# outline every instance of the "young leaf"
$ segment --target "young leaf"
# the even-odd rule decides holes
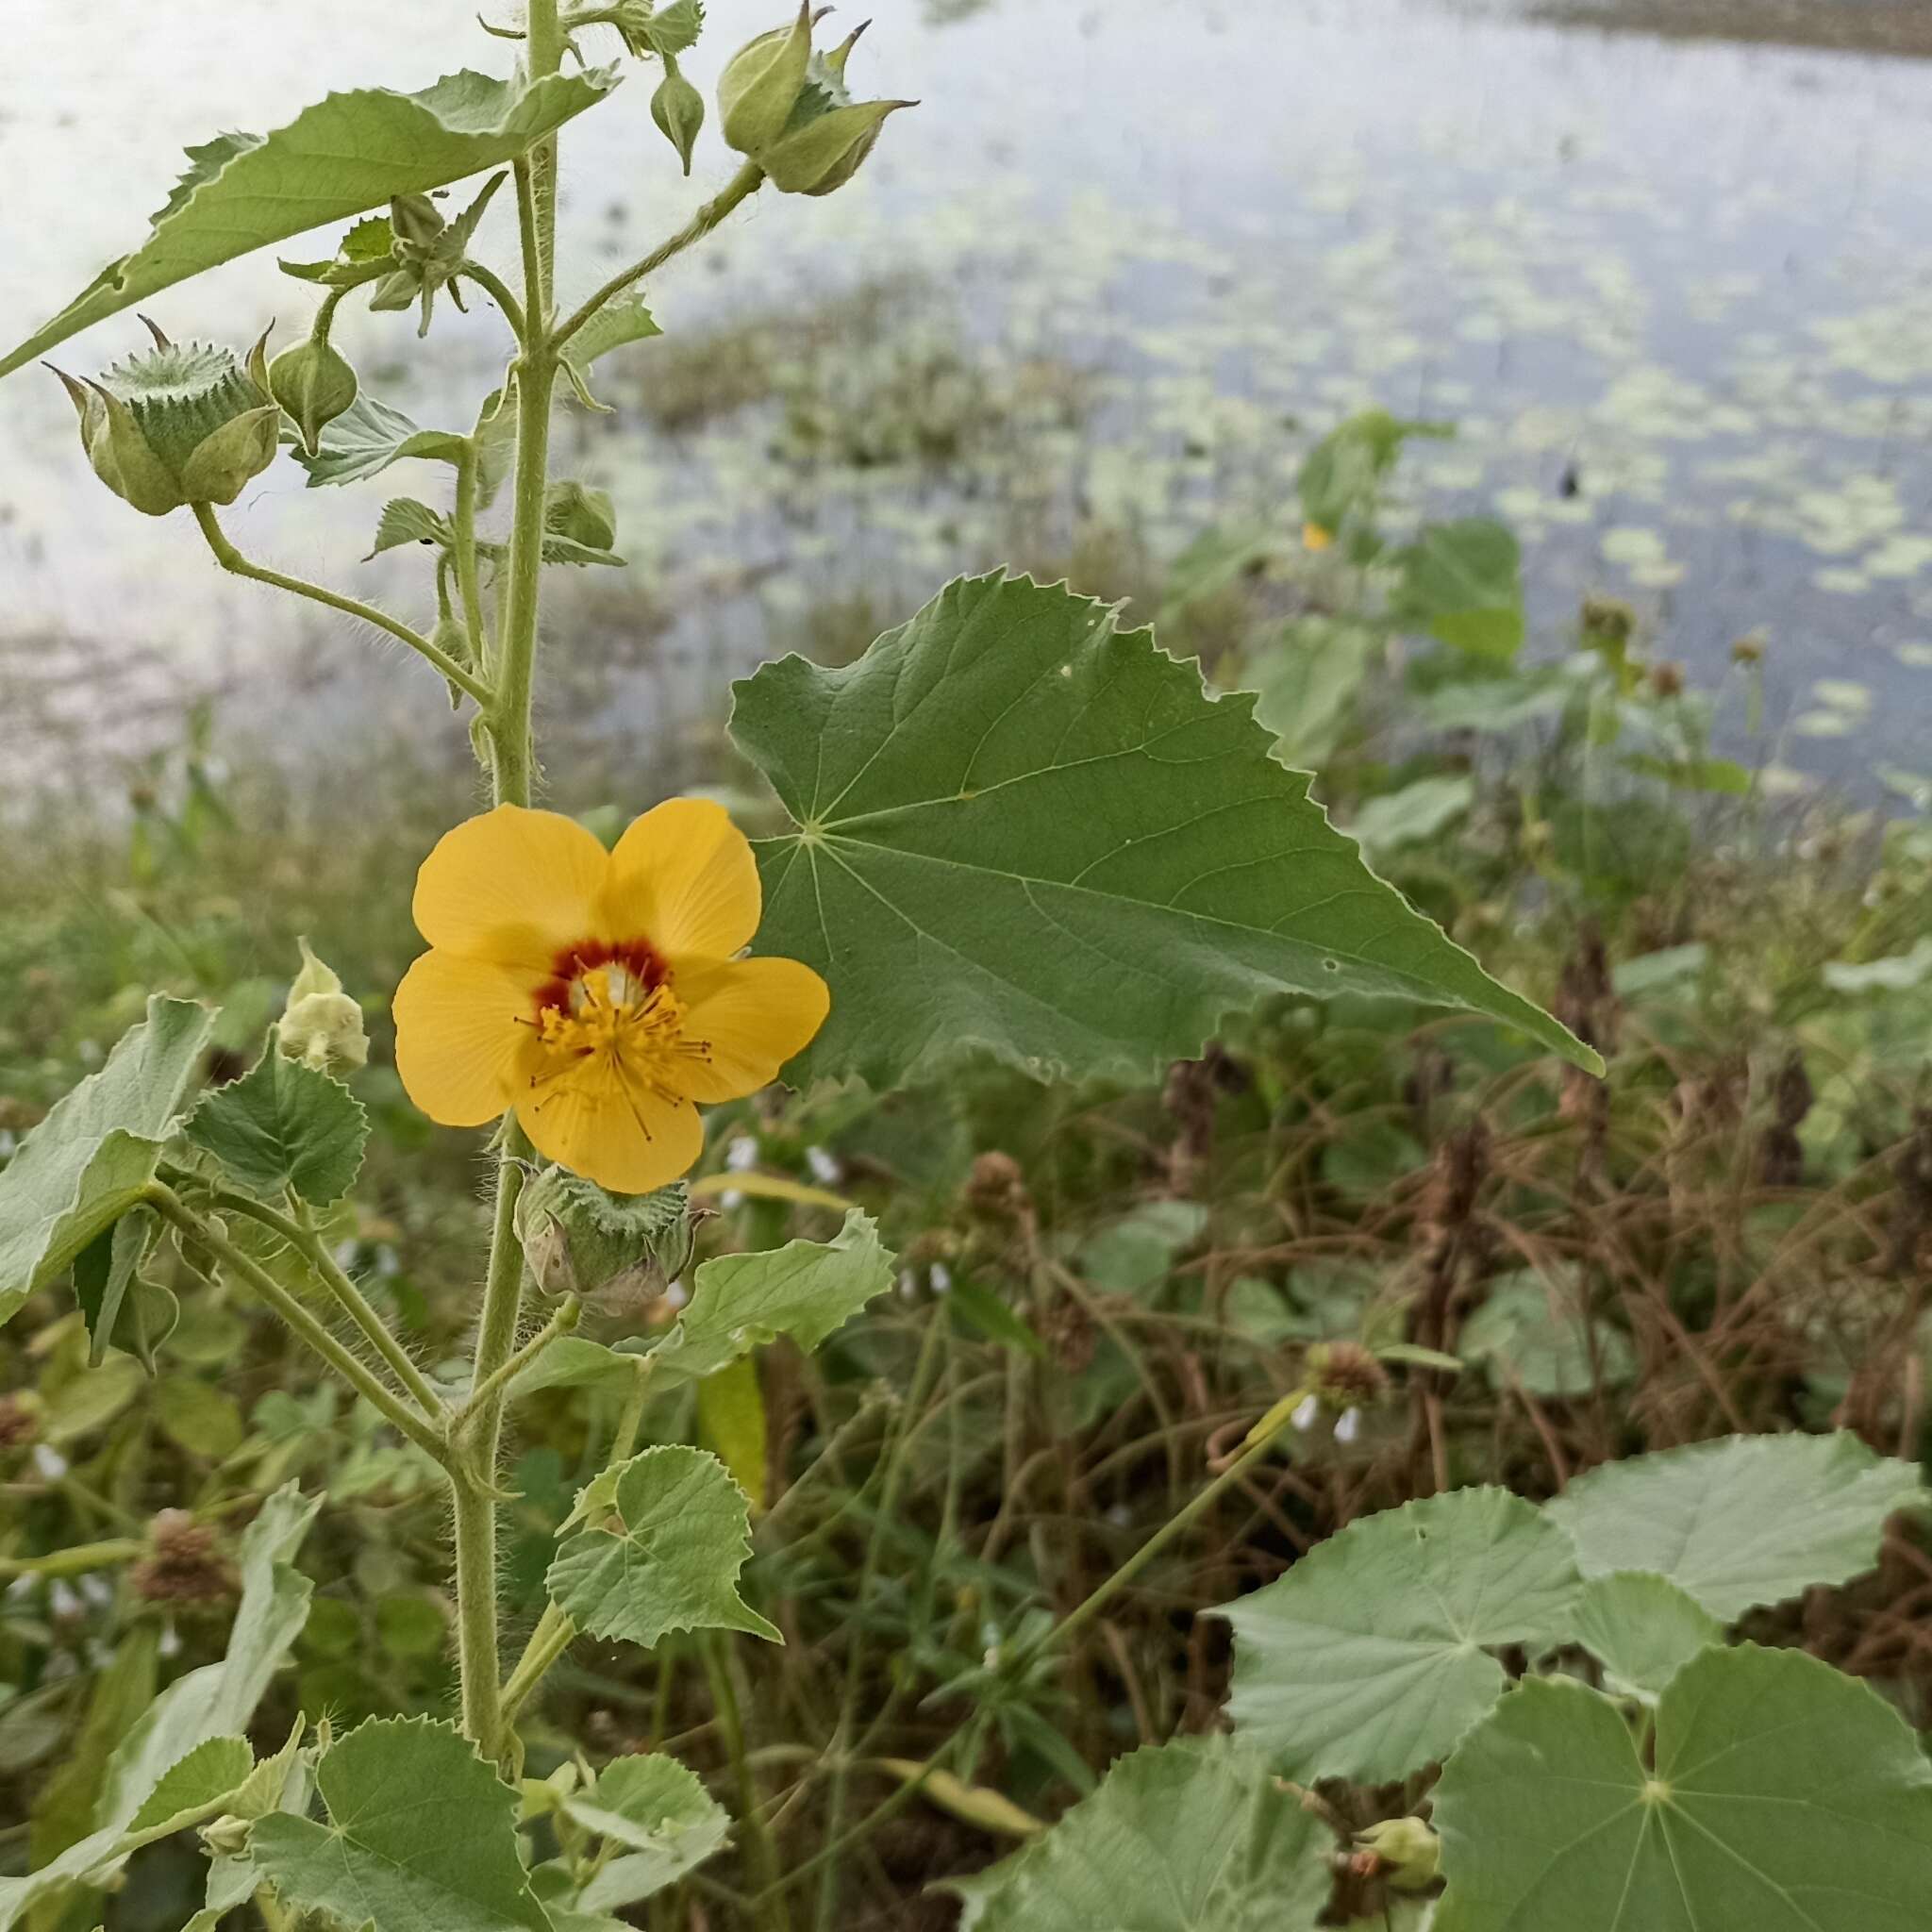
[[[217,1736],[201,1741],[167,1771],[129,1824],[127,1830],[132,1835],[158,1828],[179,1828],[173,1821],[202,1813],[238,1792],[255,1770],[254,1755],[245,1738],[239,1736]]]
[[[1928,1494],[1914,1466],[1876,1456],[1853,1435],[1732,1437],[1606,1465],[1579,1478],[1547,1506],[1547,1514],[1574,1538],[1581,1571],[1592,1578],[1619,1571],[1646,1571],[1668,1578],[1721,1621],[1732,1623],[1752,1607],[1783,1602],[1813,1585],[1841,1583],[1874,1567],[1886,1520],[1897,1509],[1925,1507]]]
[[[576,1903],[586,1910],[614,1911],[641,1902],[684,1875],[729,1841],[729,1818],[691,1771],[662,1754],[640,1754],[613,1760],[589,1789],[565,1800],[562,1809],[578,1826],[626,1848],[627,1852],[599,1869]]]
[[[699,1266],[691,1301],[654,1355],[656,1379],[703,1379],[757,1346],[787,1334],[807,1353],[817,1347],[867,1302],[891,1287],[893,1258],[880,1244],[875,1223],[855,1208],[830,1244],[796,1240],[774,1251],[716,1257]]]
[[[411,458],[458,462],[466,439],[453,432],[422,430],[407,415],[365,392],[322,429],[317,452],[312,458],[297,444],[291,454],[308,473],[308,488],[346,484],[375,476],[397,461]]]
[[[115,1335],[122,1308],[159,1222],[152,1210],[136,1208],[97,1237],[74,1259],[75,1292],[89,1332],[89,1367],[99,1367]],[[130,1333],[124,1345],[140,1354],[152,1374],[152,1354],[143,1335]],[[130,1321],[130,1331],[139,1326]]]
[[[750,1513],[746,1498],[716,1457],[695,1449],[674,1445],[649,1449],[600,1480],[599,1497],[609,1508],[591,1512],[591,1524],[563,1540],[545,1579],[552,1599],[590,1634],[652,1646],[669,1631],[700,1628],[733,1629],[781,1641],[779,1631],[742,1602],[736,1582],[749,1551]]]
[[[454,74],[413,94],[375,88],[332,94],[267,137],[231,133],[189,153],[192,165],[152,222],[152,231],[140,249],[109,265],[92,285],[0,363],[0,377],[42,356],[66,338],[176,283],[256,249],[389,203],[394,196],[431,191],[515,158],[608,93],[619,78],[611,69],[546,76],[528,88],[470,71]]]
[[[1594,1932],[1914,1932],[1932,1895],[1932,1772],[1912,1732],[1869,1687],[1800,1652],[1745,1647],[1707,1650],[1685,1664],[1661,1696],[1656,1718],[1654,1769],[1641,1757],[1638,1738],[1611,1703],[1572,1680],[1530,1678],[1512,1691],[1454,1754],[1433,1795],[1448,1886],[1436,1919],[1437,1932],[1507,1932],[1531,1927]]]
[[[292,1483],[272,1494],[242,1539],[241,1552],[242,1595],[224,1660],[191,1671],[169,1686],[127,1734],[108,1764],[96,1818],[102,1827],[119,1832],[139,1812],[169,1767],[207,1739],[244,1732],[271,1680],[307,1621],[313,1585],[292,1566],[292,1559],[322,1504],[323,1497],[304,1498]]]
[[[275,1200],[288,1188],[314,1206],[326,1206],[345,1196],[358,1173],[368,1131],[367,1112],[346,1087],[325,1073],[287,1058],[271,1042],[251,1071],[242,1078],[208,1093],[187,1122],[186,1137],[214,1158],[231,1179],[251,1191]]]
[[[424,1720],[382,1719],[359,1724],[324,1757],[314,1775],[329,1824],[278,1810],[258,1821],[251,1836],[252,1858],[283,1901],[303,1910],[325,1913],[344,1925],[425,1928],[425,1932],[550,1932],[550,1922],[530,1890],[515,1828],[516,1795],[451,1726]]]
[[[449,523],[430,507],[413,499],[400,496],[386,503],[381,511],[370,558],[397,547],[417,543],[449,545],[455,541]]]
[[[586,407],[603,411],[608,407],[597,401],[589,388],[589,372],[595,361],[615,349],[663,333],[640,295],[633,291],[619,296],[601,308],[563,345],[561,356],[565,373],[578,400]]]
[[[1723,1641],[1724,1626],[1674,1585],[1650,1573],[1622,1572],[1590,1581],[1579,1595],[1573,1635],[1604,1666],[1607,1683],[1622,1693],[1654,1703],[1684,1663],[1702,1650]]]
[[[158,997],[149,1001],[145,1020],[124,1036],[104,1065],[58,1102],[0,1174],[0,1324],[10,1319],[37,1287],[52,1277],[134,1205],[154,1175],[161,1146],[181,1111],[216,1015],[197,1004]]]
[[[970,1878],[944,1881],[964,1901],[959,1932],[1089,1932],[1131,1926],[1134,1932],[1274,1932],[1312,1924],[1330,1893],[1324,1826],[1267,1774],[1266,1767],[1225,1739],[1182,1740],[1136,1751],[1117,1760],[1097,1790],[1017,1854]]]
[[[1397,615],[1454,647],[1484,658],[1513,659],[1524,638],[1520,547],[1514,535],[1502,525],[1484,518],[1424,525],[1416,542],[1396,557],[1401,575],[1392,601]]]
[[[1582,1066],[1601,1062],[1546,1013],[1503,987],[1371,872],[1307,794],[1308,779],[1277,764],[1246,694],[1209,699],[1195,669],[1164,657],[1147,631],[1116,634],[1113,611],[1062,589],[993,575],[959,581],[852,666],[829,671],[790,657],[738,686],[733,735],[773,783],[794,825],[759,848],[766,904],[760,948],[806,960],[829,980],[831,1019],[792,1069],[799,1079],[856,1073],[881,1089],[939,1072],[976,1046],[1036,1073],[1142,1074],[1166,1060],[1196,1056],[1227,1014],[1275,993],[1357,991],[1461,1007],[1503,1020]]]
[[[1495,1487],[1458,1490],[1357,1520],[1296,1562],[1282,1578],[1220,1610],[1234,1625],[1236,1645],[1229,1711],[1239,1737],[1298,1779],[1341,1776],[1370,1783],[1397,1778],[1444,1757],[1507,1686],[1506,1674],[1485,1648],[1516,1643],[1548,1647],[1569,1637],[1579,1580],[1568,1541],[1535,1507]]]

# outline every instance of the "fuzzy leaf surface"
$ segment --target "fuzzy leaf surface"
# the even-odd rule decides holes
[[[1018,1853],[971,1878],[947,1882],[964,1900],[959,1932],[1271,1932],[1311,1924],[1330,1892],[1323,1827],[1298,1802],[1273,1783],[1263,1763],[1225,1739],[1188,1740],[1135,1751],[1117,1761],[1096,1790]]]
[[[1235,1657],[1229,1710],[1238,1737],[1302,1782],[1332,1775],[1371,1783],[1393,1779],[1445,1757],[1503,1692],[1508,1678],[1488,1649],[1516,1643],[1546,1648],[1568,1638],[1580,1582],[1569,1540],[1534,1507],[1500,1489],[1471,1487],[1358,1519],[1297,1561],[1282,1578],[1220,1610],[1235,1627]]]
[[[437,189],[516,157],[608,93],[618,78],[611,69],[546,76],[527,88],[468,70],[448,75],[415,94],[375,88],[331,94],[268,137],[231,133],[189,153],[191,164],[137,250],[114,261],[78,296],[0,362],[0,377],[42,355],[67,338],[176,283],[258,248],[387,204],[395,196]]]
[[[654,1356],[656,1378],[702,1379],[779,1335],[789,1335],[803,1351],[813,1350],[868,1302],[891,1287],[893,1257],[881,1246],[875,1222],[854,1209],[830,1243],[796,1240],[776,1250],[712,1258],[699,1267],[691,1302]]]
[[[1925,1507],[1928,1494],[1916,1468],[1874,1454],[1854,1435],[1732,1437],[1605,1465],[1576,1479],[1546,1512],[1574,1537],[1585,1576],[1640,1570],[1665,1576],[1722,1622],[1732,1623],[1753,1607],[1783,1602],[1814,1585],[1841,1583],[1875,1566],[1885,1521],[1898,1509]]]
[[[706,1628],[737,1630],[781,1641],[779,1631],[742,1602],[736,1582],[751,1547],[749,1502],[716,1457],[684,1445],[651,1448],[597,1479],[589,1525],[563,1539],[545,1579],[549,1595],[582,1628],[593,1635],[652,1646],[670,1631]]]
[[[122,1037],[103,1067],[67,1093],[31,1133],[0,1175],[0,1324],[9,1320],[38,1286],[53,1276],[136,1203],[155,1174],[160,1147],[182,1110],[214,1023],[214,1012],[199,1005],[158,996],[148,1002],[146,1018]]]
[[[550,1921],[530,1889],[515,1827],[517,1797],[451,1725],[421,1720],[380,1719],[358,1726],[324,1756],[314,1776],[329,1823],[277,1810],[257,1822],[250,1840],[254,1862],[285,1902],[355,1927],[373,1922],[383,1932],[551,1932]]]
[[[1748,1646],[1706,1651],[1687,1663],[1663,1692],[1656,1715],[1654,1772],[1640,1759],[1633,1732],[1612,1703],[1572,1680],[1529,1679],[1510,1692],[1454,1755],[1433,1795],[1448,1885],[1436,1918],[1437,1932],[1524,1932],[1529,1927],[1597,1932],[1918,1932],[1932,1890],[1932,1771],[1909,1728],[1869,1687],[1800,1652]]]
[[[627,1849],[602,1867],[577,1901],[587,1910],[613,1912],[652,1896],[721,1849],[730,1839],[730,1820],[695,1774],[675,1759],[661,1754],[642,1753],[614,1759],[589,1789],[567,1799],[562,1807],[575,1824]]]
[[[737,686],[732,734],[772,782],[793,824],[758,847],[766,904],[759,948],[808,961],[832,987],[831,1016],[792,1076],[858,1074],[880,1090],[935,1074],[974,1048],[1037,1073],[1139,1074],[1200,1051],[1226,1015],[1274,994],[1355,991],[1464,1008],[1501,1020],[1583,1066],[1597,1059],[1548,1014],[1499,984],[1369,869],[1308,795],[1308,777],[1277,764],[1248,693],[1208,698],[1195,668],[1165,657],[1147,631],[1118,633],[1113,611],[1061,589],[997,575],[959,580],[852,666],[829,670],[789,657]]]
[[[1654,1702],[1683,1665],[1701,1651],[1723,1641],[1724,1626],[1690,1596],[1660,1576],[1641,1572],[1624,1572],[1590,1580],[1578,1599],[1574,1635],[1604,1666],[1607,1683],[1622,1692]]]
[[[366,1110],[344,1085],[326,1074],[286,1057],[271,1042],[248,1074],[208,1093],[187,1122],[187,1137],[220,1162],[225,1172],[243,1188],[274,1200],[287,1188],[315,1207],[339,1201],[355,1183],[369,1130]]]

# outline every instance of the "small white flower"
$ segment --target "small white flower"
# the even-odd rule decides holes
[[[14,1154],[19,1143],[16,1134],[10,1129],[0,1129],[0,1158],[8,1158]]]
[[[824,1149],[814,1146],[806,1150],[807,1162],[815,1179],[823,1186],[830,1186],[841,1178],[842,1169],[838,1159]]]
[[[723,1192],[720,1197],[720,1205],[722,1209],[727,1212],[732,1211],[741,1205],[746,1197],[741,1190],[732,1189]]]
[[[674,1309],[680,1309],[686,1306],[690,1299],[690,1291],[680,1278],[673,1281],[668,1285],[663,1297],[667,1305]]]
[[[758,1141],[753,1137],[741,1135],[733,1138],[726,1145],[724,1158],[726,1169],[733,1172],[745,1172],[756,1165],[758,1156]]]
[[[1360,1412],[1358,1408],[1351,1407],[1344,1411],[1336,1424],[1334,1434],[1337,1441],[1345,1444],[1352,1443],[1359,1433]]]
[[[950,1291],[953,1285],[953,1278],[949,1270],[942,1262],[936,1262],[930,1267],[929,1277],[932,1290],[935,1294],[943,1295]]]
[[[898,1290],[903,1298],[909,1300],[915,1297],[917,1291],[917,1281],[914,1272],[908,1268],[901,1271],[898,1279]]]
[[[1319,1412],[1319,1404],[1316,1397],[1309,1395],[1303,1400],[1292,1412],[1291,1418],[1291,1424],[1296,1430],[1306,1432],[1313,1424]]]
[[[108,1578],[99,1573],[89,1572],[76,1578],[77,1588],[82,1597],[94,1607],[105,1607],[113,1602],[113,1589]]]
[[[56,1579],[51,1583],[48,1594],[48,1606],[52,1614],[58,1618],[68,1618],[78,1614],[83,1607],[80,1596],[64,1579]]]
[[[171,1619],[164,1626],[158,1647],[159,1656],[165,1659],[178,1655],[182,1647],[181,1638]]]
[[[34,1468],[43,1480],[50,1482],[58,1481],[68,1473],[69,1465],[67,1458],[45,1442],[34,1445],[31,1457]]]

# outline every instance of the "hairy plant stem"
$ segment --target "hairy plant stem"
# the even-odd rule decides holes
[[[373,606],[250,561],[234,546],[221,527],[211,504],[198,503],[191,506],[197,523],[220,566],[231,574],[270,586],[324,606],[377,628],[422,656],[448,679],[487,709],[492,703],[492,692],[485,682],[419,632]]]
[[[192,1210],[168,1188],[157,1182],[145,1191],[145,1203],[211,1253],[268,1303],[290,1327],[406,1436],[448,1468],[450,1461],[449,1446],[441,1431],[395,1393],[296,1298],[254,1259]]]
[[[454,508],[455,569],[472,661],[487,674],[491,662],[491,641],[485,620],[478,571],[476,523],[479,491],[479,458],[475,440],[466,440],[458,461]]]
[[[403,1345],[328,1251],[306,1208],[294,1219],[241,1193],[222,1189],[213,1197],[218,1208],[254,1220],[278,1235],[300,1253],[358,1330],[391,1369],[401,1386],[433,1422],[442,1419],[445,1406]]]
[[[493,692],[487,717],[491,746],[494,803],[528,806],[534,790],[531,707],[540,609],[543,519],[556,358],[547,338],[556,214],[556,147],[554,136],[517,161],[515,168],[525,284],[523,351],[516,363],[517,429],[515,479],[508,591],[503,596]],[[474,1386],[484,1394],[451,1464],[462,1729],[488,1760],[505,1756],[498,1628],[496,1475],[506,1383],[493,1380],[515,1351],[525,1266],[515,1214],[532,1149],[513,1119],[505,1124],[498,1164],[491,1241],[474,1364]],[[557,0],[528,0],[525,67],[532,82],[559,71],[565,46]]]
[[[722,192],[701,206],[688,224],[641,260],[610,278],[578,308],[550,337],[551,348],[559,350],[608,302],[708,234],[763,184],[764,173],[756,162],[746,161]]]

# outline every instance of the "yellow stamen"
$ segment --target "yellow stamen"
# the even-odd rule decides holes
[[[666,982],[649,988],[619,963],[589,969],[570,984],[570,1008],[545,1007],[537,1023],[543,1061],[529,1084],[536,1091],[574,1076],[583,1077],[596,1068],[613,1074],[635,1111],[632,1080],[648,1095],[675,1100],[679,1091],[663,1077],[667,1066],[680,1057],[707,1057],[709,1043],[682,1037],[686,1009]]]

